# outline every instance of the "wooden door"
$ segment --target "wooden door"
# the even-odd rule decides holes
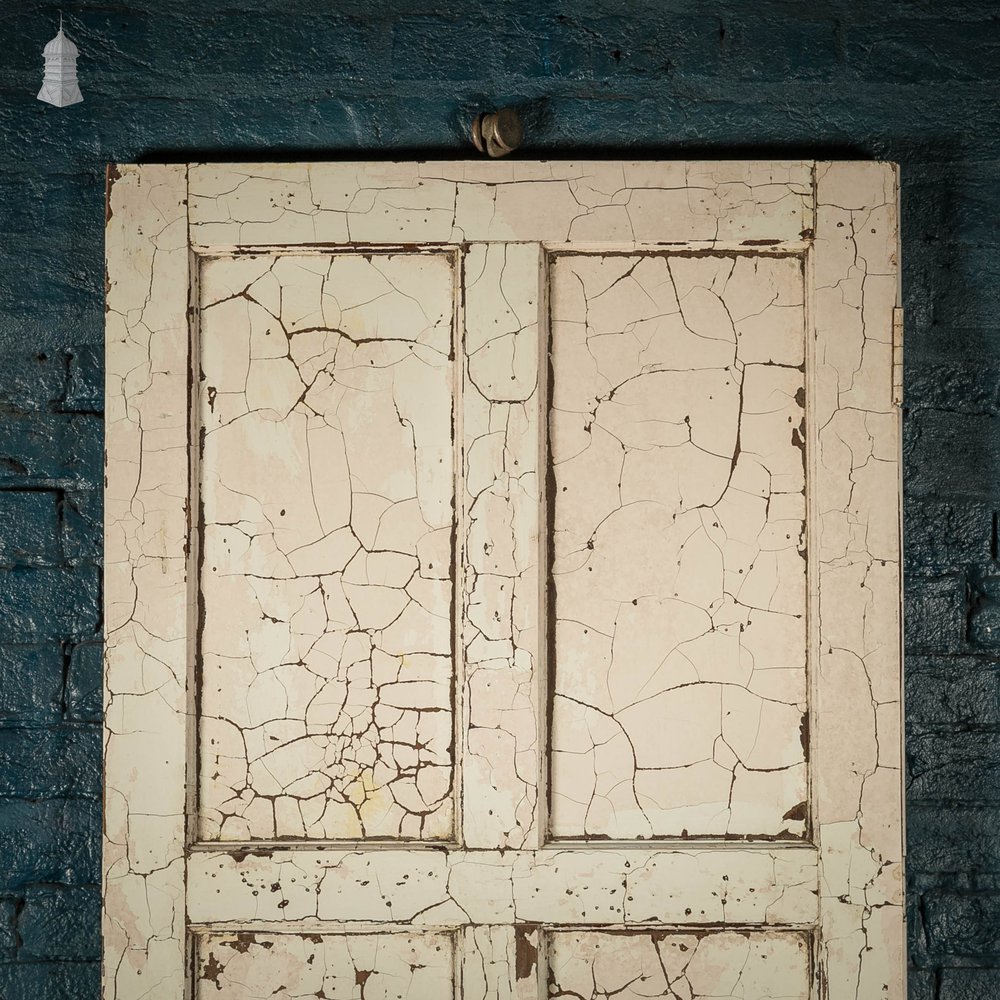
[[[516,1000],[620,998],[850,1000],[904,997],[901,825],[896,171],[889,164],[809,163],[462,163],[124,166],[109,170],[107,331],[105,1000],[316,998],[331,1000]]]

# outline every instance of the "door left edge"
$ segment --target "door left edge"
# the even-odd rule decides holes
[[[187,208],[187,165],[109,165],[106,206],[104,616],[104,793],[102,884],[103,1000],[134,1000],[148,996],[176,1000],[187,997],[188,945],[185,932],[185,837],[189,643],[190,639],[188,579],[188,303],[190,271]]]

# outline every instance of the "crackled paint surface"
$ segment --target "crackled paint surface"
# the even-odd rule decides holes
[[[551,279],[552,340],[549,433],[552,469],[552,583],[554,690],[552,749],[552,834],[630,839],[669,835],[803,835],[806,820],[805,719],[806,708],[805,427],[803,278],[801,259],[755,256],[557,256]]]
[[[188,902],[190,918],[198,924],[230,923],[251,912],[256,921],[394,921],[406,924],[460,926],[464,924],[585,923],[621,926],[646,922],[705,924],[813,924],[817,917],[815,853],[792,848],[672,851],[628,847],[619,849],[547,849],[536,851],[429,850],[419,853],[386,849],[377,851],[287,850],[244,855],[199,851],[190,857]]]
[[[815,517],[819,551],[816,611],[819,645],[813,718],[817,732],[814,798],[821,866],[821,962],[832,998],[904,995],[901,733],[899,481],[899,415],[892,402],[892,309],[897,296],[896,189],[894,174],[886,169],[817,165],[816,241],[814,262],[815,384]]]
[[[591,240],[614,244],[799,240],[811,224],[814,192],[811,162],[630,162],[514,161],[490,163],[458,161],[417,163],[273,164],[191,165],[189,222],[193,245],[207,247],[299,243],[492,242],[522,241],[560,243]]]
[[[202,839],[448,837],[452,830],[452,528],[454,517],[452,410],[452,267],[450,255],[279,256],[208,260],[201,269],[200,376],[203,630],[201,635],[200,818]]]
[[[196,1000],[268,1000],[272,998],[324,998],[328,1000],[435,1000],[453,994],[453,942],[449,935],[394,933],[387,934],[295,935],[238,934],[208,937],[199,943]]]
[[[538,651],[539,369],[539,312],[542,299],[540,249],[534,244],[495,244],[470,247],[465,262],[465,377],[463,385],[463,437],[466,462],[464,481],[466,554],[463,629],[467,715],[465,756],[464,837],[468,847],[539,847],[542,837],[538,813],[540,751]]]
[[[300,996],[383,996],[344,941],[449,942],[448,971],[426,994],[468,1000],[539,1000],[554,985],[585,997],[624,989],[608,933],[624,934],[660,996],[771,996],[773,968],[785,969],[775,999],[903,1000],[897,412],[892,404],[892,311],[896,294],[896,173],[887,165],[802,163],[510,163],[123,166],[111,175],[108,241],[104,940],[106,1000],[183,999],[193,969],[198,995],[267,996],[301,972]],[[602,712],[618,716],[647,773],[604,737]],[[614,649],[581,638],[581,626],[608,632],[608,591],[615,591]],[[687,965],[657,949],[690,939]],[[605,560],[597,584],[580,583],[589,560]],[[649,516],[614,536],[636,506]]]
[[[188,474],[187,331],[188,247],[184,168],[179,166],[124,169],[115,184],[111,206],[120,221],[108,229],[105,542],[105,752],[103,884],[104,994],[111,999],[148,996],[148,983],[160,983],[180,1000],[185,959],[185,785],[189,671],[187,557]]]
[[[654,997],[675,1000],[805,1000],[811,996],[811,976],[808,939],[801,935],[772,932],[727,932],[698,935],[664,931],[617,934],[583,931],[553,933],[548,940],[548,995],[551,1000],[603,1000],[610,997],[631,1000]]]

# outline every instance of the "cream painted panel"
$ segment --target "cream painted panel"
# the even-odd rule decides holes
[[[551,271],[551,395],[549,408],[552,526],[550,606],[554,621],[554,695],[551,740],[551,833],[557,837],[756,836],[801,839],[807,830],[806,713],[805,428],[803,262],[798,256],[656,254],[591,255],[557,255]]]
[[[294,243],[455,243],[478,241],[606,242],[686,242],[797,241],[812,228],[812,164],[807,162],[678,162],[468,161],[412,163],[198,164],[191,167],[190,223],[192,244],[207,247]]]
[[[809,1000],[811,993],[810,947],[807,935],[775,931],[735,931],[690,933],[657,930],[616,933],[587,931],[556,932],[548,940],[548,1000],[615,997],[621,1000],[644,1000],[654,997],[700,1000]]]
[[[226,257],[204,261],[200,277],[201,315],[199,365],[201,555],[200,838],[207,840],[411,838],[446,839],[453,833],[452,601],[454,500],[453,421],[453,258],[448,254]]]
[[[453,995],[453,938],[446,934],[416,934],[403,932],[343,935],[273,935],[250,933],[210,936],[199,940],[195,1000],[269,1000],[273,997],[311,997],[338,1000],[441,1000]]]
[[[763,848],[657,850],[635,847],[526,851],[402,850],[262,849],[238,854],[198,850],[189,857],[189,919],[198,924],[316,921],[338,923],[391,921],[424,925],[586,923],[620,925],[653,922],[676,924],[814,924],[817,918],[816,852],[809,848],[770,846]]]

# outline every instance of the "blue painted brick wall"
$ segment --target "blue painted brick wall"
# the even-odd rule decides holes
[[[902,163],[907,402],[905,414],[909,885],[912,1000],[978,1000],[1000,996],[1000,570],[997,522],[1000,497],[1000,13],[995,0],[716,0],[577,0],[571,3],[486,0],[294,0],[63,2],[68,32],[79,44],[84,104],[60,111],[37,102],[42,47],[54,32],[59,6],[27,0],[0,0],[0,668],[0,998],[97,998],[99,989],[100,595],[103,171],[107,160],[466,156],[465,127],[471,112],[500,101],[520,104],[528,125],[525,155],[786,156],[879,157]]]

